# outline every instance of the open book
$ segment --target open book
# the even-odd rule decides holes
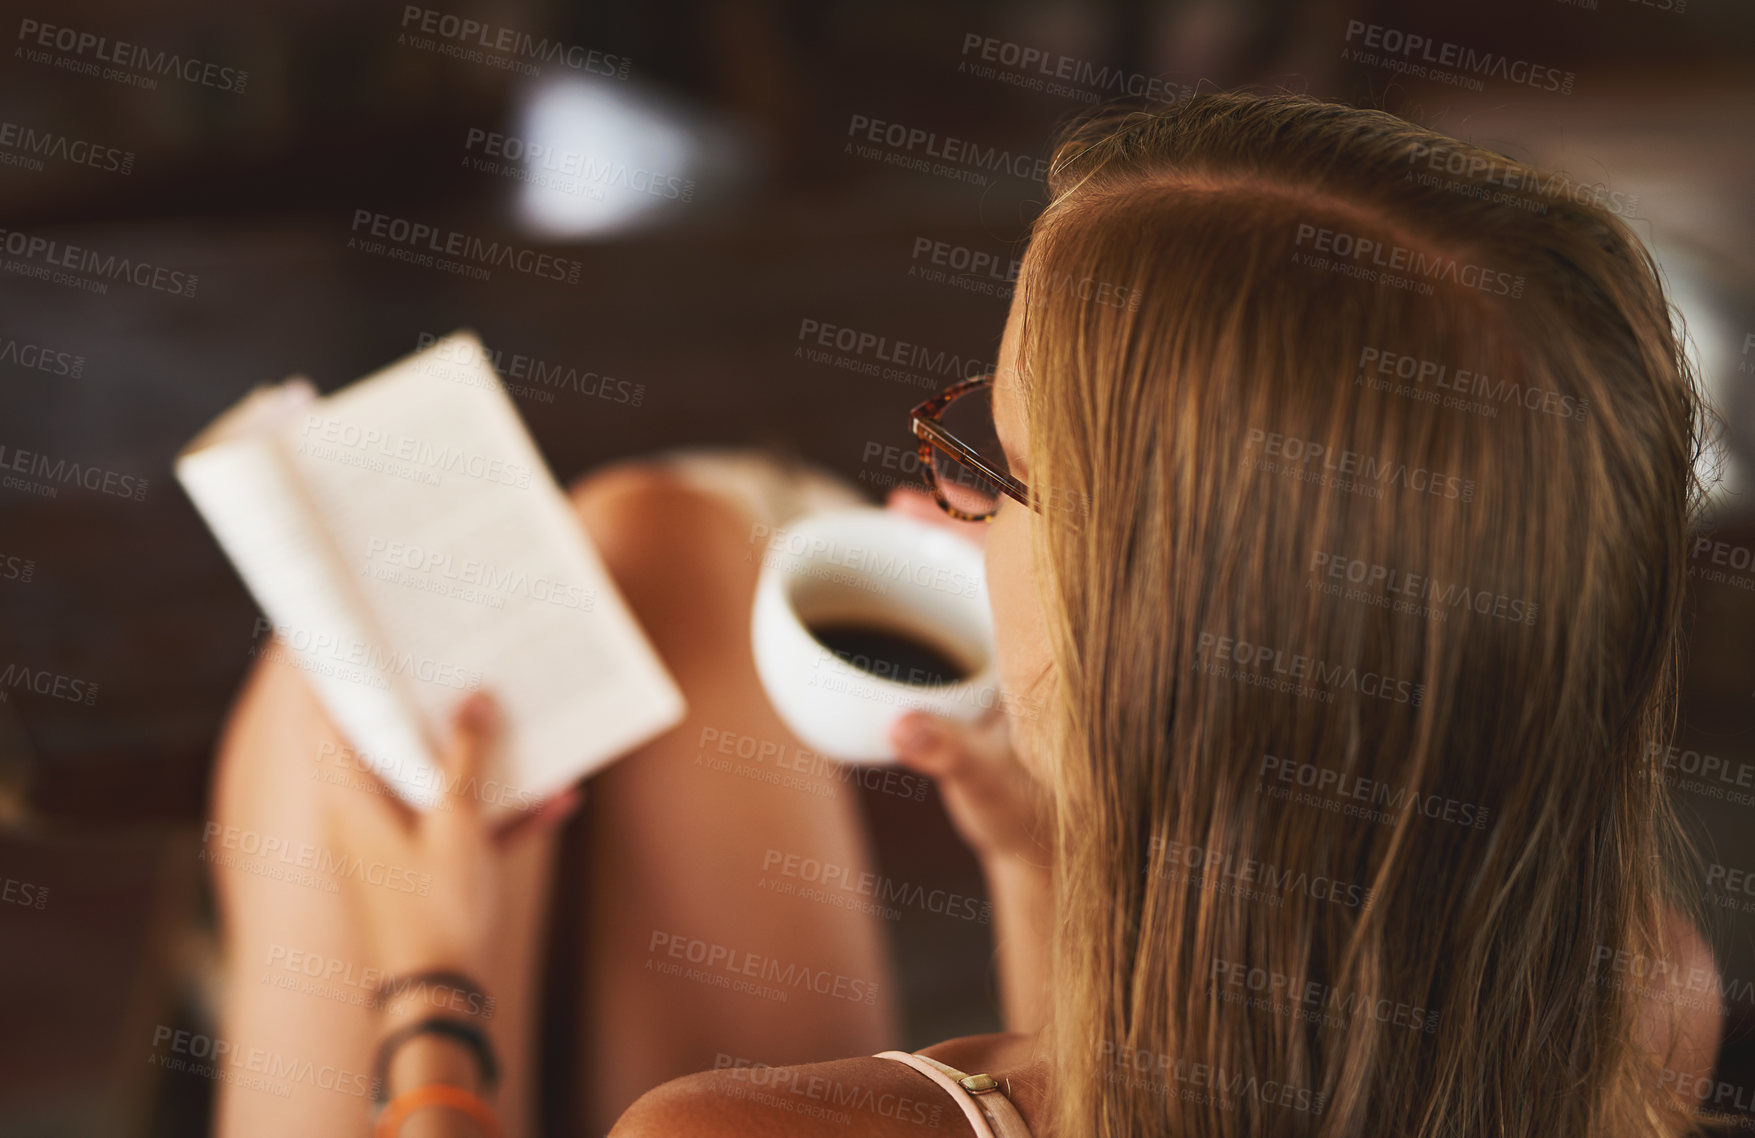
[[[680,693],[632,616],[471,333],[461,331],[325,398],[302,378],[257,389],[201,433],[177,459],[176,474],[265,614],[278,644],[309,681],[359,757],[410,804],[431,808],[445,785],[435,750],[463,693],[481,687],[496,696],[503,715],[502,743],[472,789],[491,815],[524,809],[680,722],[685,709]]]

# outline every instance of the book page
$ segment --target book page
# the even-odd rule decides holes
[[[361,751],[383,758],[387,774],[406,772],[404,796],[419,802],[422,783],[432,783],[432,760],[410,692],[346,658],[345,646],[378,639],[361,595],[349,585],[327,533],[274,435],[264,432],[290,413],[301,413],[314,404],[314,391],[285,384],[279,388],[260,389],[234,412],[214,424],[176,463],[177,476],[280,638],[265,648],[285,652],[287,660],[306,677],[339,727]]]
[[[465,692],[479,687],[492,691],[506,715],[505,743],[476,792],[490,808],[525,809],[681,720],[684,701],[618,593],[473,336],[460,333],[319,402],[281,432],[348,576],[364,597],[386,649],[371,661],[379,672],[406,682],[430,737],[443,737],[450,714]]]

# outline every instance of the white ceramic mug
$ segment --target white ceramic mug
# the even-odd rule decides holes
[[[888,730],[901,715],[915,709],[971,721],[1001,703],[981,549],[953,533],[889,510],[862,507],[810,515],[774,533],[763,556],[752,617],[752,646],[760,681],[782,719],[808,748],[847,762],[879,763],[894,761]],[[882,675],[838,656],[811,634],[811,625],[867,625],[926,643],[955,661],[964,677],[953,683],[928,686]]]

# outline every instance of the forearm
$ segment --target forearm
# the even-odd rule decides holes
[[[982,859],[993,908],[992,923],[999,967],[1002,1014],[1007,1031],[1032,1034],[1044,1027],[1048,1013],[1049,948],[1053,919],[1051,870],[1014,855],[998,855]]]

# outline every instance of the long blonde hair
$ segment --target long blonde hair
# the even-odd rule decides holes
[[[1059,809],[1053,1027],[1055,1126],[1060,1135],[1611,1135],[1670,1132],[1687,1125],[1652,1056],[1633,1045],[1639,1000],[1597,965],[1606,952],[1664,953],[1670,866],[1687,851],[1651,756],[1671,718],[1687,524],[1697,504],[1698,399],[1654,264],[1622,221],[1561,181],[1384,114],[1293,97],[1201,95],[1160,113],[1110,112],[1075,128],[1055,150],[1046,207],[1025,256],[1020,370],[1034,485],[1084,510],[1047,509],[1036,551],[1055,643],[1050,755]]]

